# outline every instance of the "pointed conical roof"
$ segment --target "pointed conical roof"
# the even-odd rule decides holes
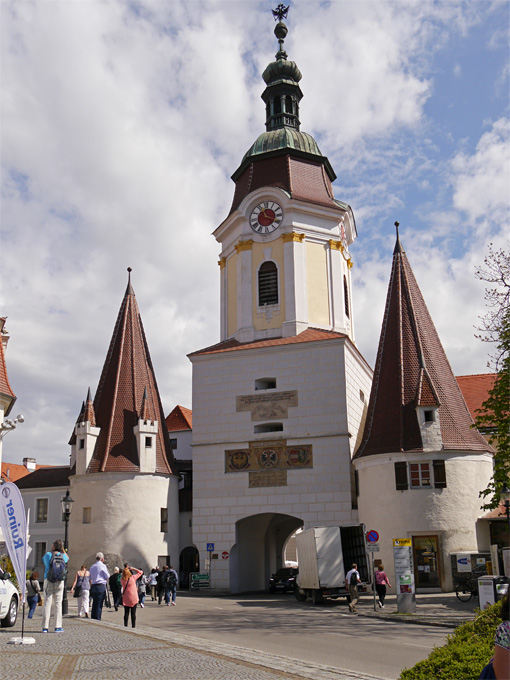
[[[192,412],[190,409],[177,405],[167,417],[166,420],[166,424],[169,432],[173,431],[190,430],[192,429]]]
[[[403,451],[418,451],[424,449],[416,410],[417,406],[437,407],[443,450],[493,451],[477,430],[471,428],[473,422],[449,363],[405,253],[397,235],[392,268],[369,405],[362,441],[355,457]]]
[[[134,292],[130,280],[120,309],[94,401],[95,420],[100,432],[87,472],[135,472],[139,470],[139,457],[133,428],[138,425],[141,411],[158,421],[158,433],[156,439],[156,473],[177,474],[177,470],[171,449],[153,367]]]

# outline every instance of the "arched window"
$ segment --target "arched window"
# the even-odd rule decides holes
[[[288,113],[293,113],[292,106],[292,99],[288,94],[285,98],[285,112]]]
[[[348,286],[346,277],[344,275],[343,283],[344,281],[344,295],[345,313],[348,319],[349,317],[350,319],[349,302]]]
[[[280,114],[281,112],[281,101],[279,97],[275,97],[275,98],[273,101],[274,114]]]
[[[260,267],[258,274],[258,292],[259,306],[262,306],[278,304],[278,274],[276,264],[270,261],[265,261]]]

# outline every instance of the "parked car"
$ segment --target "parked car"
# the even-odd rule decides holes
[[[0,569],[0,625],[3,627],[11,627],[15,624],[17,617],[20,599],[19,593],[11,581],[10,582],[11,575]]]
[[[269,581],[269,590],[272,594],[278,591],[283,592],[294,592],[294,588],[297,574],[298,574],[298,568],[287,567],[278,569],[275,574],[272,575]]]

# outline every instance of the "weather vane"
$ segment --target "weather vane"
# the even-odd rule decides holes
[[[274,16],[275,21],[277,20],[281,22],[285,17],[286,19],[289,9],[290,5],[286,7],[281,3],[280,3],[275,10],[272,10],[273,18]]]

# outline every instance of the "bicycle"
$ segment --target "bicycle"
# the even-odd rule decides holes
[[[458,583],[455,589],[455,592],[458,599],[463,602],[467,602],[473,598],[478,598],[478,577],[484,574],[486,570],[479,570],[467,576],[466,580]]]

